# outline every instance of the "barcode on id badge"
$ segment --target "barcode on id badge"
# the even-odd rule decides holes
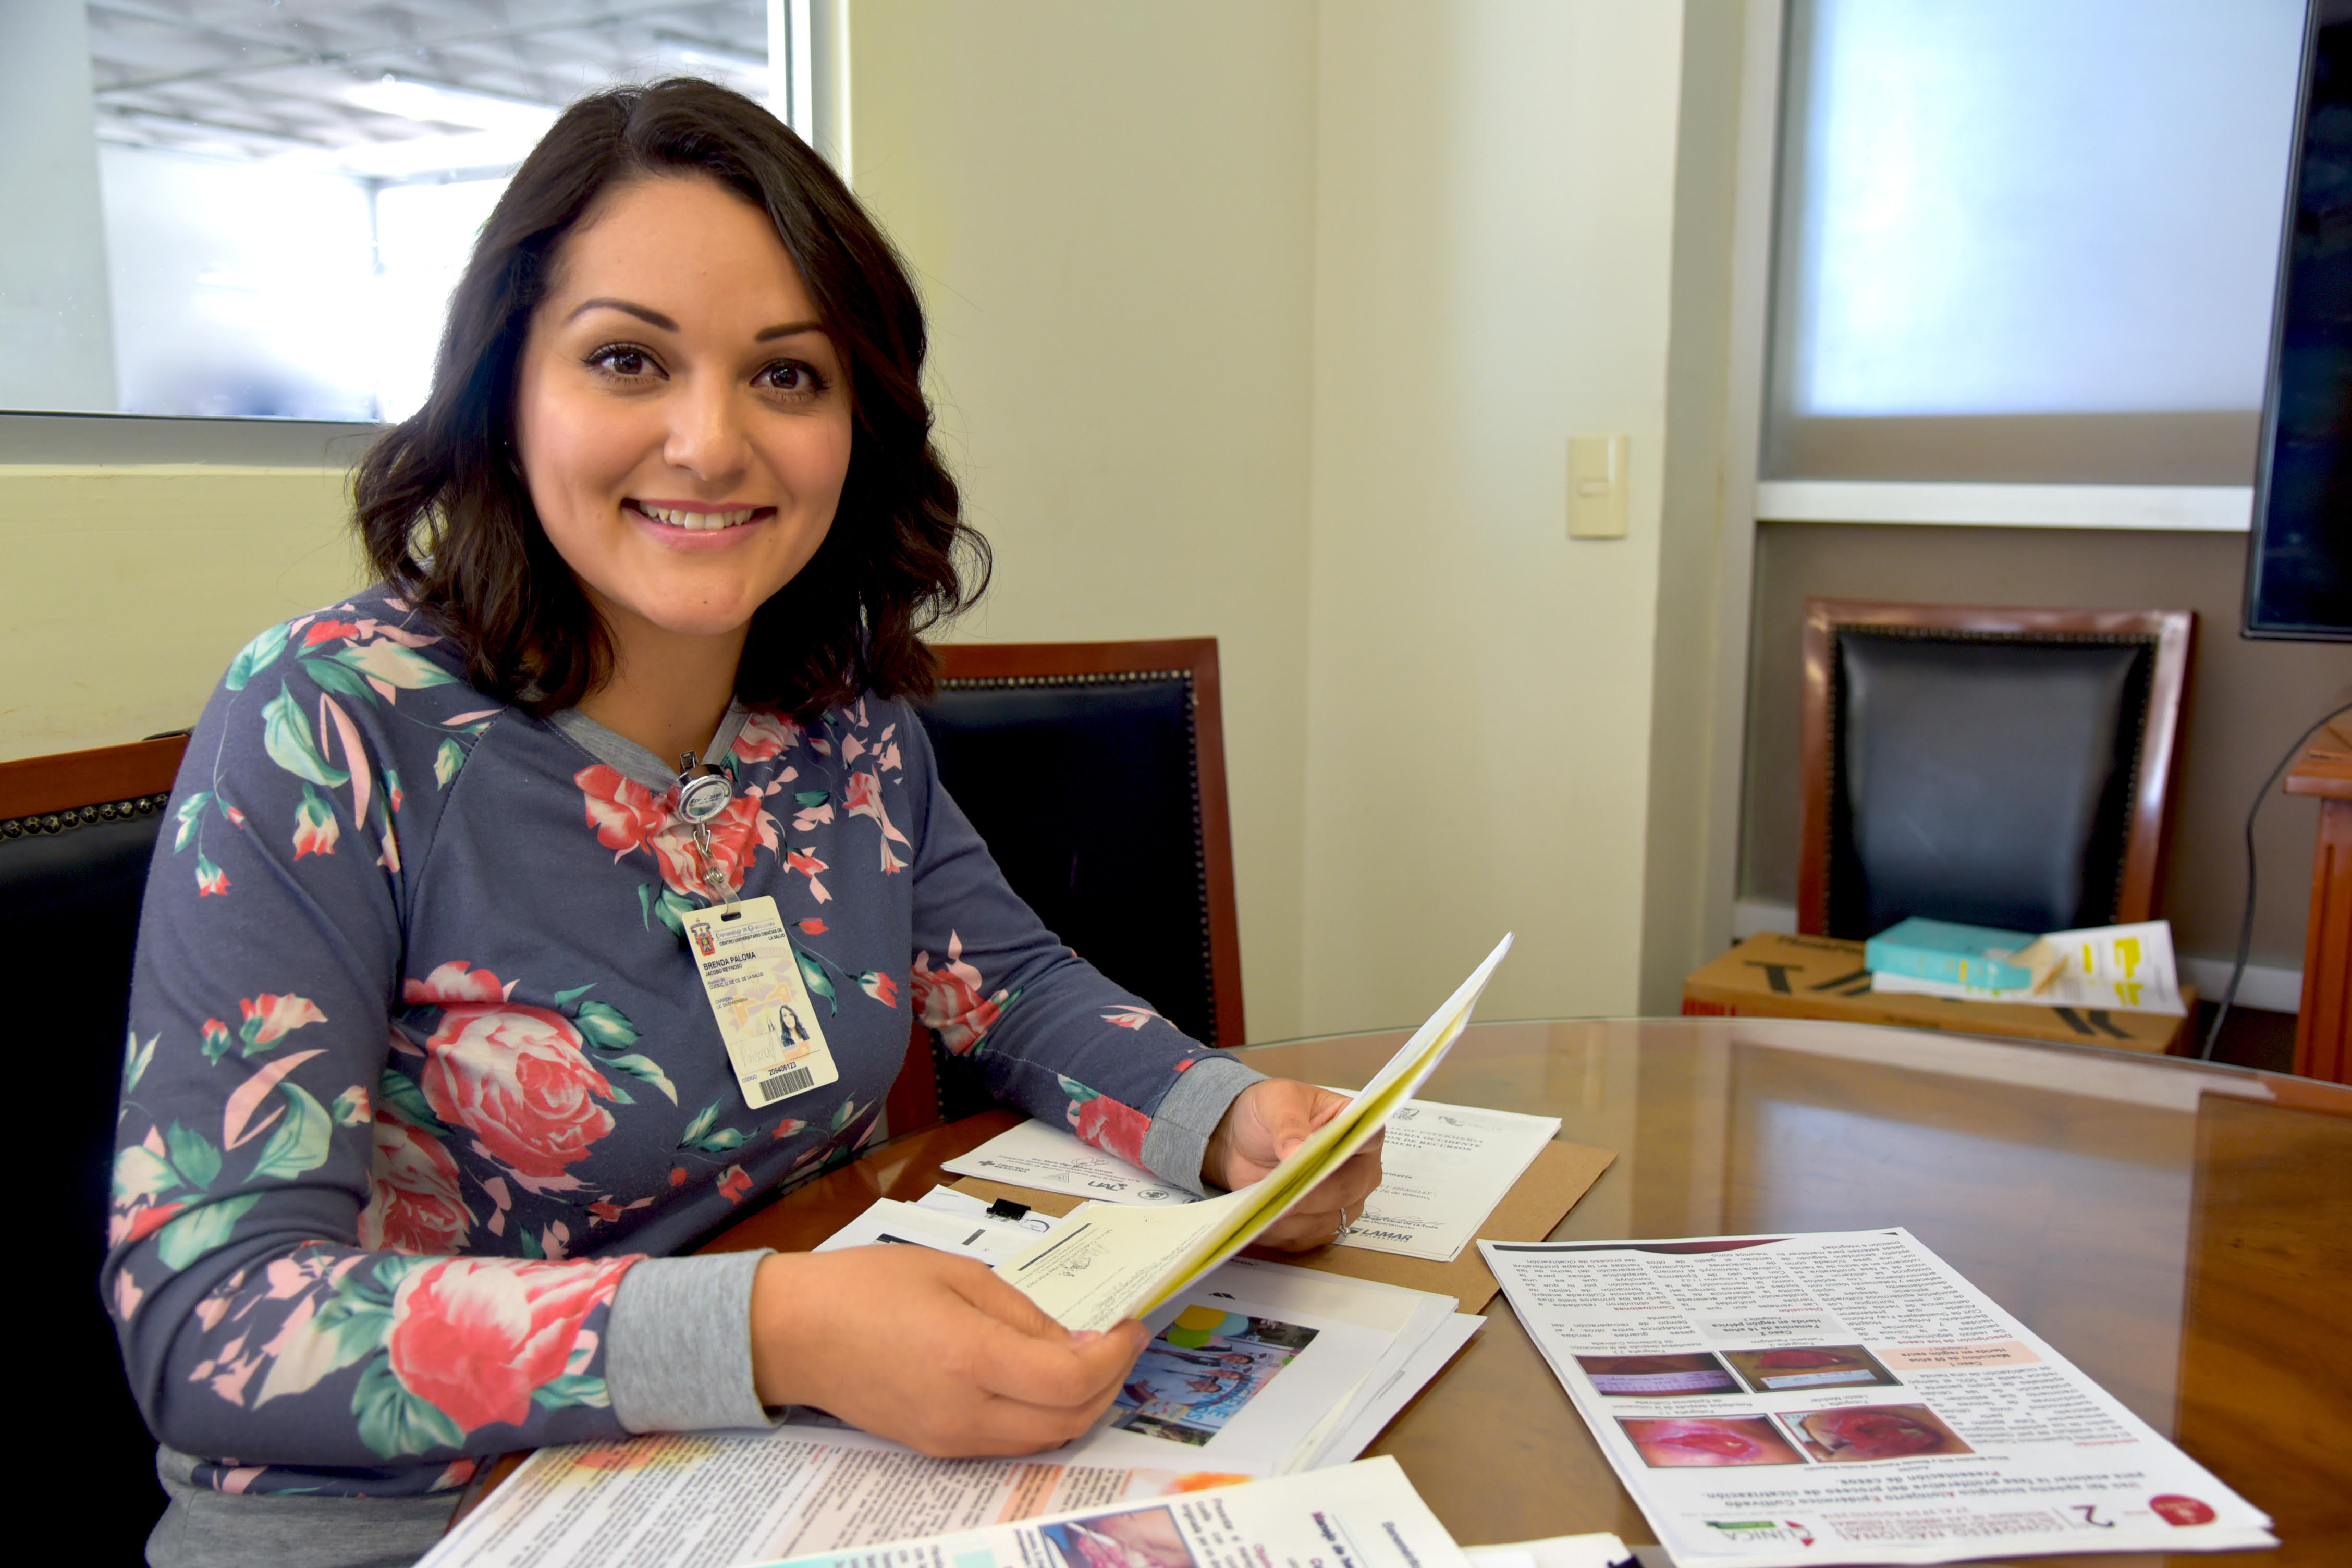
[[[814,1074],[806,1066],[795,1065],[782,1069],[761,1080],[758,1086],[758,1092],[763,1100],[770,1101],[803,1091],[812,1086]]]

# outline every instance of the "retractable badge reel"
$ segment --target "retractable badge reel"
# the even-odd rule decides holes
[[[740,901],[711,849],[709,824],[724,814],[735,796],[731,776],[687,752],[681,758],[677,811],[689,827],[701,878],[714,907],[687,915],[686,928],[699,974],[747,1105],[755,1111],[776,1101],[837,1080],[839,1075],[788,935],[772,896]]]
[[[735,795],[733,779],[716,766],[698,763],[695,752],[683,753],[678,776],[678,814],[688,825],[696,848],[700,875],[714,901],[732,905],[735,901],[730,882],[719,868],[711,851],[709,824],[723,814]]]

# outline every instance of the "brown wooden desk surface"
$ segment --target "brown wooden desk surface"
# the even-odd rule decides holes
[[[2019,1559],[2037,1564],[2340,1564],[2352,1561],[2352,1089],[2113,1051],[1795,1020],[1680,1019],[1475,1025],[1423,1092],[1426,1098],[1562,1117],[1562,1138],[1621,1151],[1621,1157],[1555,1232],[1555,1238],[1597,1239],[1904,1226],[2143,1417],[2275,1519],[2280,1552]],[[1467,1544],[1608,1529],[1636,1543],[1655,1538],[1507,1306],[1498,1297],[1486,1329],[1370,1450],[1396,1455],[1438,1516]],[[807,1247],[878,1196],[919,1197],[947,1160],[1012,1123],[992,1113],[898,1142],[743,1221],[715,1246]],[[1404,1037],[1399,1031],[1256,1047],[1244,1053],[1262,1070],[1339,1085],[1361,1083]]]

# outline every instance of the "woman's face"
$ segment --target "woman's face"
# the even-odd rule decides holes
[[[772,226],[762,213],[705,177],[643,178],[607,191],[561,245],[551,291],[532,316],[519,373],[514,421],[521,470],[544,531],[611,628],[624,653],[663,636],[740,639],[753,612],[807,564],[833,521],[851,453],[851,405],[844,365]]]

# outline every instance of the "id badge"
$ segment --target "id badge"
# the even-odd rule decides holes
[[[772,897],[696,910],[686,916],[686,928],[701,979],[747,1105],[754,1110],[835,1080],[840,1077]]]

